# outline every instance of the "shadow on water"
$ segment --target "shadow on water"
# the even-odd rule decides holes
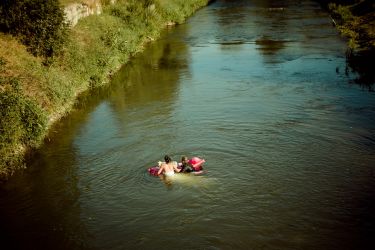
[[[57,142],[47,144],[42,148],[43,152],[35,152],[32,166],[23,173],[18,173],[10,181],[0,187],[0,214],[1,222],[0,226],[1,236],[1,244],[4,249],[76,249],[87,248],[87,244],[89,237],[86,227],[82,221],[81,215],[82,209],[79,200],[82,190],[79,184],[79,178],[77,174],[76,160],[74,156],[74,149],[70,143],[70,140],[62,139]],[[56,149],[58,145],[58,156],[55,151]],[[58,242],[62,243],[60,246]]]
[[[365,52],[355,54],[353,53],[348,52],[347,55],[347,65],[352,71],[357,73],[358,77],[353,82],[368,90],[369,91],[374,92],[375,77],[374,64],[375,54],[375,50],[370,50]]]

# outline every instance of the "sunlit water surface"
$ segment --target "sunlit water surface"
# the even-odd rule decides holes
[[[111,85],[83,97],[73,113],[53,129],[46,144],[31,159],[27,170],[16,175],[0,189],[1,244],[7,248],[38,249],[374,249],[375,195],[375,94],[351,82],[357,77],[346,68],[345,57],[346,44],[332,25],[328,15],[314,2],[308,0],[296,1],[229,1],[219,0],[198,12],[184,24],[166,31],[158,41],[154,42],[115,75]],[[146,169],[162,159],[165,153],[177,160],[183,155],[206,158],[205,174],[200,176],[178,175],[166,180],[148,175]]]

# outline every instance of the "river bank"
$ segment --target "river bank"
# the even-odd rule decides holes
[[[18,169],[22,168],[25,154],[31,149],[41,145],[51,126],[62,117],[70,112],[77,98],[81,93],[108,83],[111,75],[134,55],[142,50],[147,43],[157,39],[161,30],[168,26],[181,23],[198,9],[206,5],[208,0],[129,1],[121,0],[111,5],[104,6],[101,15],[92,15],[80,20],[69,32],[68,42],[64,45],[62,53],[51,63],[46,66],[42,57],[35,57],[28,52],[26,47],[11,35],[0,33],[0,108],[1,112],[0,127],[0,156],[2,160],[0,164],[0,173],[1,179],[5,179]]]
[[[375,46],[375,33],[374,29],[375,21],[375,6],[372,1],[364,0],[359,2],[351,3],[347,4],[338,2],[339,3],[329,3],[328,6],[329,10],[330,10],[333,23],[343,35],[345,35],[349,40],[348,44],[350,49],[358,52],[368,50],[374,50]]]
[[[375,75],[372,69],[372,62],[375,56],[375,4],[370,0],[353,1],[341,0],[319,0],[324,7],[327,8],[331,15],[332,22],[342,35],[348,39],[348,49],[346,54],[349,67],[359,74],[358,78],[356,79],[356,83],[366,86],[370,91],[373,91],[372,85],[375,83]]]

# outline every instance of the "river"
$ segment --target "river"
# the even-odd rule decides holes
[[[0,238],[4,249],[328,249],[375,249],[375,93],[355,83],[357,75],[347,68],[345,57],[346,43],[332,25],[329,17],[318,4],[310,0],[262,1],[232,1],[218,0],[199,11],[184,24],[166,30],[159,40],[148,45],[144,52],[136,56],[115,75],[110,85],[82,96],[73,113],[52,128],[44,146],[33,155],[27,164],[27,169],[16,174],[6,183],[0,186]],[[166,154],[178,161],[182,155],[206,158],[205,174],[197,176],[181,174],[168,179],[151,176],[146,171]]]

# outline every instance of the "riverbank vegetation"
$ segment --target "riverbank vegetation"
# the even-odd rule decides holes
[[[197,9],[207,4],[208,0],[117,0],[115,4],[111,4],[107,1],[103,0],[103,13],[99,15],[93,15],[83,19],[73,28],[68,28],[62,17],[62,9],[55,0],[32,0],[6,1],[0,2],[0,159],[0,176],[3,178],[10,175],[16,169],[22,167],[24,156],[28,149],[36,147],[41,144],[51,124],[70,111],[78,95],[86,90],[100,86],[108,82],[108,77],[135,54],[143,49],[146,43],[156,39],[161,31],[166,25],[177,24],[182,22]]]
[[[348,38],[347,63],[354,71],[358,72],[359,76],[356,80],[356,82],[362,85],[366,85],[371,91],[373,90],[372,86],[375,82],[375,73],[372,66],[375,55],[375,4],[373,0],[318,0],[330,11],[332,18],[334,24],[343,35]]]
[[[342,5],[344,4],[335,3],[335,2],[329,4],[328,6],[332,14],[333,19],[335,24],[338,28],[340,32],[349,38],[349,47],[353,50],[370,50],[375,48],[375,4],[372,0],[353,1],[344,1],[349,4]]]

